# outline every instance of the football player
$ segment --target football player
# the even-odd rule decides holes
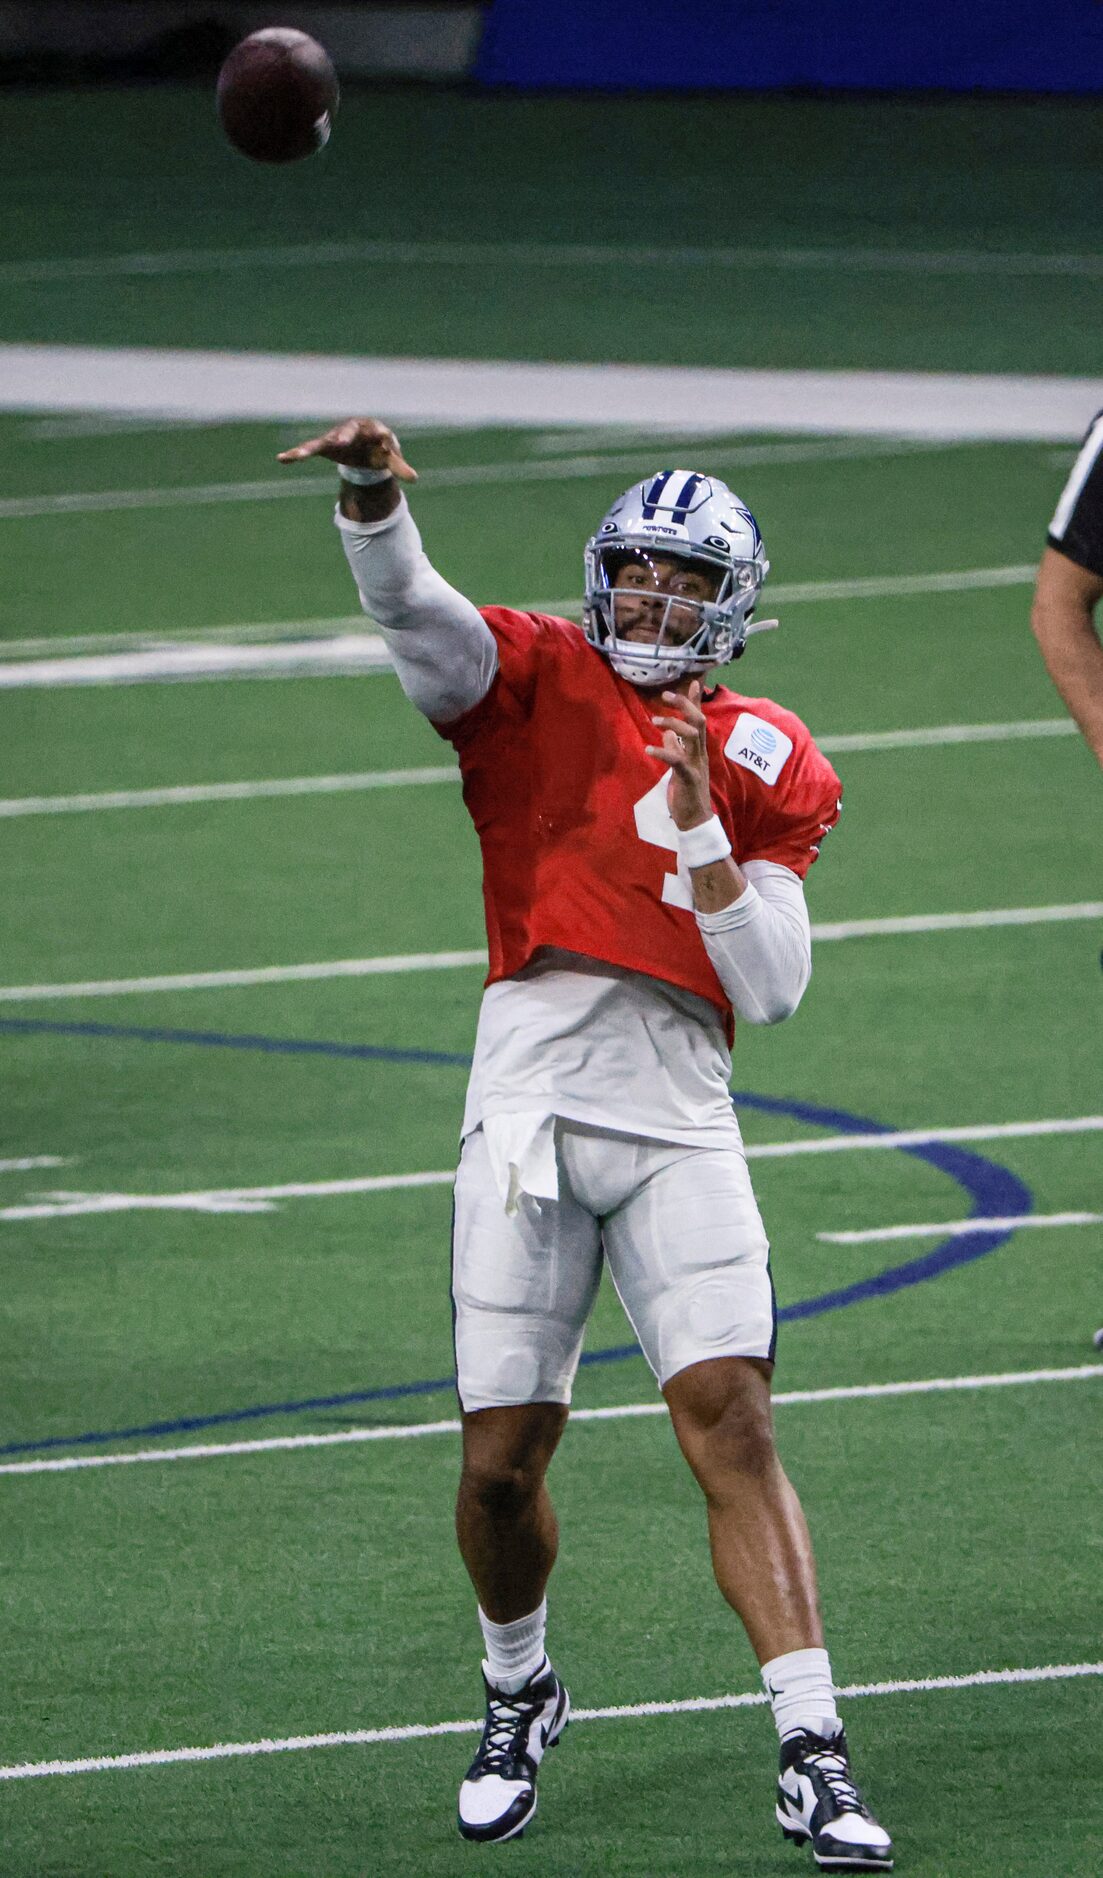
[[[667,1402],[679,1444],[704,1493],[715,1576],[754,1646],[781,1740],[776,1819],[826,1869],[890,1871],[893,1848],[854,1784],[823,1639],[812,1550],[802,1511],[774,1448],[770,1396],[777,1323],[766,1241],[729,1092],[734,1018],[773,1024],[795,1010],[810,976],[810,937],[802,881],[839,812],[839,780],[799,719],[772,702],[705,685],[708,672],[743,651],[768,566],[754,517],[720,481],[680,469],[651,475],[616,501],[587,546],[584,624],[499,607],[477,610],[428,563],[401,486],[417,479],[384,423],[351,419],[280,458],[330,457],[343,477],[336,519],[365,610],[380,626],[405,693],[458,751],[466,802],[482,844],[490,969],[478,1025],[455,1191],[452,1286],[464,1456],[457,1508],[458,1543],[477,1595],[485,1650],[486,1720],[480,1746],[459,1790],[459,1832],[483,1844],[518,1837],[534,1814],[539,1763],[567,1725],[570,1699],[545,1653],[546,1587],[557,1551],[557,1525],[544,1476],[565,1424],[584,1331],[604,1260]]]

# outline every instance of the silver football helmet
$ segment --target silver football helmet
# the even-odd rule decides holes
[[[769,567],[755,518],[742,502],[719,480],[683,469],[663,470],[632,486],[611,508],[585,549],[584,633],[620,676],[641,687],[658,687],[690,674],[700,674],[741,654],[748,634],[777,622],[750,623]],[[693,572],[706,574],[715,590],[714,599],[687,598],[677,574],[662,585],[652,570],[650,586],[646,578],[655,558],[671,558]],[[644,570],[644,580],[618,586],[618,578],[626,567]],[[647,637],[635,637],[644,625]]]

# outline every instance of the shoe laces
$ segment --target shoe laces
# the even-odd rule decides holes
[[[476,1763],[480,1774],[497,1774],[503,1777],[516,1777],[517,1762],[523,1751],[520,1736],[523,1729],[534,1717],[540,1705],[529,1701],[492,1696],[488,1701],[487,1717]]]
[[[821,1748],[811,1748],[802,1755],[802,1760],[818,1772],[842,1811],[852,1812],[869,1817],[862,1796],[853,1779],[844,1750],[831,1743]]]

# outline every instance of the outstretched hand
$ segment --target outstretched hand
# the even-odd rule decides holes
[[[319,456],[354,468],[387,470],[400,481],[413,483],[418,480],[417,473],[406,461],[395,433],[380,421],[369,418],[352,418],[335,426],[322,435],[278,454],[280,463],[292,463]]]
[[[700,707],[702,687],[699,681],[692,680],[687,694],[670,691],[662,692],[663,703],[676,708],[681,715],[654,716],[653,721],[663,732],[662,746],[647,746],[646,753],[669,766],[671,774],[668,790],[668,803],[671,815],[678,829],[687,829],[710,820],[714,812],[710,796],[706,717]]]

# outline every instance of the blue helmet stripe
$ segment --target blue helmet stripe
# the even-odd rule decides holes
[[[698,474],[691,473],[687,478],[674,505],[673,521],[685,525],[688,516],[690,504],[702,479]]]
[[[643,519],[650,520],[654,518],[656,508],[673,472],[666,470],[658,474],[653,480],[649,489],[645,492],[642,510]]]

